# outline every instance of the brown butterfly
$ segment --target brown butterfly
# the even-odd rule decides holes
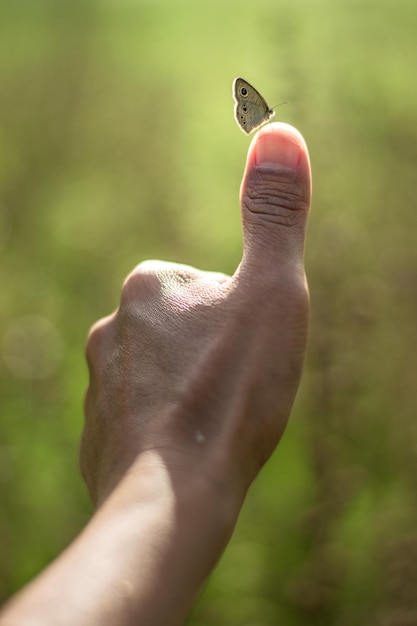
[[[265,100],[255,88],[242,78],[239,77],[234,80],[232,90],[235,102],[234,117],[241,130],[247,134],[258,128],[270,120],[276,114],[268,105]]]

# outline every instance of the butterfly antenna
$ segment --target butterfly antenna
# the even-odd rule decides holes
[[[275,109],[280,106],[287,104],[288,104],[288,101],[283,101],[281,102],[273,107],[271,108]]]

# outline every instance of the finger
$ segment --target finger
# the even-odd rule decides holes
[[[201,273],[202,277],[206,279],[209,282],[215,282],[221,284],[228,283],[231,279],[230,275],[224,273],[212,271],[202,271]]]
[[[190,282],[201,279],[203,277],[218,282],[223,282],[231,278],[230,276],[220,272],[210,271],[203,271],[189,265],[159,260],[148,260],[140,262],[127,278],[127,279],[138,274],[142,275],[157,275],[162,281],[168,276],[177,276],[183,282],[185,281]]]
[[[241,203],[244,241],[244,254],[239,273],[243,272],[253,280],[259,280],[259,276],[272,275],[281,272],[285,266],[302,267],[306,224],[311,195],[311,173],[307,147],[302,136],[295,128],[283,123],[273,123],[266,126],[257,133],[250,146],[244,175],[241,187]]]
[[[115,315],[114,313],[99,320],[91,327],[86,340],[85,349],[85,354],[90,376],[90,382],[92,382],[95,376],[95,371],[99,366],[104,367],[105,365],[110,346],[114,340],[114,325],[113,323]]]
[[[155,260],[141,262],[129,275],[124,283],[121,298],[121,308],[126,309],[136,309],[139,305],[142,311],[147,307],[155,308],[163,303],[164,309],[170,300],[172,306],[188,307],[194,305],[198,302],[216,299],[220,287],[231,280],[231,277],[219,272],[207,271],[202,271],[188,265],[174,263]]]

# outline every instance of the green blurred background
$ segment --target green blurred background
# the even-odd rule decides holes
[[[123,277],[144,258],[161,258],[232,273],[239,262],[241,250],[238,192],[249,141],[234,123],[231,82],[239,74],[258,87],[271,105],[288,100],[275,117],[297,126],[308,141],[313,168],[314,200],[309,224],[306,259],[312,304],[311,332],[305,372],[290,424],[280,446],[250,492],[233,539],[186,623],[193,626],[330,626],[415,626],[417,622],[417,430],[416,421],[417,321],[417,81],[417,4],[415,0],[158,1],[132,0],[3,0],[0,5],[0,357],[0,595],[3,600],[45,565],[68,544],[91,515],[91,507],[78,471],[77,452],[82,423],[82,398],[87,380],[82,348],[89,325],[116,307]]]

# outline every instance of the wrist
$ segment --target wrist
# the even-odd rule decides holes
[[[140,457],[98,510],[91,521],[91,529],[94,534],[97,527],[105,541],[114,543],[116,554],[106,554],[114,566],[119,555],[128,553],[130,562],[129,573],[115,571],[116,579],[125,578],[133,585],[136,605],[141,607],[135,618],[142,623],[155,616],[156,605],[160,620],[151,621],[156,624],[182,624],[189,609],[205,580],[220,557],[231,536],[240,509],[226,493],[214,486],[206,477],[194,475],[185,481],[174,475],[154,453],[147,452]],[[125,570],[127,560],[122,558],[121,567]]]
[[[177,526],[180,529],[194,526],[198,531],[200,541],[202,525],[211,529],[209,534],[218,536],[220,543],[223,536],[226,543],[229,539],[237,519],[243,499],[241,495],[228,481],[218,480],[211,474],[200,468],[194,471],[179,463],[170,462],[169,466],[160,454],[153,451],[146,451],[138,457],[98,509],[94,517],[99,517],[121,513],[125,515],[131,515],[133,519],[136,514],[142,516],[145,510],[150,515],[169,523],[169,529],[173,532]]]
[[[233,530],[239,507],[230,506],[229,498],[213,487],[211,482],[198,475],[182,481],[154,453],[146,452],[141,455],[101,504],[87,526],[68,549],[6,607],[1,623],[35,624],[68,626],[74,623],[91,626],[109,623],[125,626],[151,623],[155,626],[181,626],[201,586],[220,556]]]

